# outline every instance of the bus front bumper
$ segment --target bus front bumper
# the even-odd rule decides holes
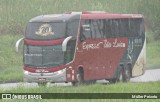
[[[64,70],[60,70],[56,72],[48,73],[33,73],[26,71],[24,71],[24,81],[27,82],[35,82],[39,83],[44,82],[66,82],[66,69],[62,69]]]

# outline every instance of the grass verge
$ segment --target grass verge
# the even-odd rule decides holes
[[[103,85],[105,84],[101,84],[85,85],[76,87],[68,86],[60,86],[44,87],[28,88],[26,88],[22,86],[20,86],[14,89],[8,90],[4,90],[0,89],[0,93],[8,93],[12,92],[17,93],[160,93],[160,87],[159,89],[160,81],[158,82],[154,82],[138,83],[123,83],[109,84]]]
[[[154,41],[147,44],[147,49],[146,47],[147,53],[146,51],[147,57],[147,63],[146,68],[151,68],[149,69],[154,68],[159,68],[160,66],[160,46],[159,48],[160,44],[160,41],[158,40],[156,41]]]
[[[1,69],[0,74],[0,82],[2,82],[8,80],[12,81],[15,80],[22,81],[22,75],[23,77],[22,68],[22,50],[20,53],[16,53],[15,48],[15,44],[17,40],[21,37],[23,36],[9,35],[1,35],[0,38],[1,39],[0,42],[0,71]]]
[[[148,82],[146,83],[121,83],[106,85],[100,84],[96,84],[85,86],[74,87],[66,86],[61,86],[43,87],[29,88],[25,88],[21,86],[17,87],[19,88],[8,90],[4,90],[0,89],[0,93],[160,93],[160,89],[159,86],[160,82]],[[42,101],[48,102],[52,101],[57,102],[71,102],[76,101],[80,102],[84,101],[89,102],[98,102],[96,101],[105,102],[142,102],[140,101],[149,102],[157,102],[160,100],[156,99],[151,99],[147,100],[143,99],[132,99],[134,100],[126,99],[120,99],[122,100],[116,99],[94,99],[96,100],[90,99],[83,99],[83,97],[80,97],[80,99],[67,99],[69,100],[63,99],[53,99],[47,100],[30,100],[30,102],[44,102]],[[23,100],[23,102],[25,102],[28,100]],[[19,102],[21,100],[15,100]],[[7,102],[9,101],[5,101],[3,102]]]

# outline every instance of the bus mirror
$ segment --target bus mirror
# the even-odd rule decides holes
[[[16,42],[16,47],[15,45],[16,49],[16,52],[18,52],[19,48],[18,49],[19,45],[24,38],[22,38],[20,39]]]
[[[90,25],[88,24],[84,25],[82,25],[83,31],[90,31]]]
[[[67,48],[67,45],[68,41],[72,39],[72,36],[68,36],[70,37],[65,38],[62,44],[62,51],[65,52]]]

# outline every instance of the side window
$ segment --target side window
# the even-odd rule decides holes
[[[135,27],[134,23],[132,19],[129,19],[129,26],[130,32],[130,36],[133,36],[135,31]]]
[[[104,19],[103,22],[103,36],[104,38],[117,37],[124,37],[129,36],[127,37],[131,36],[129,37],[137,36],[141,36],[144,32],[144,25],[142,19],[127,19],[123,18],[125,19]]]
[[[142,20],[143,19],[135,19],[135,21],[136,25],[135,23],[136,28],[136,32],[135,32],[137,36],[140,36],[141,34],[141,29],[143,29]]]
[[[65,55],[64,59],[65,57],[65,63],[68,63],[73,60],[75,52],[76,40],[74,40],[70,41],[67,45],[67,49]]]
[[[112,19],[112,26],[111,24],[112,30],[112,36],[114,37],[118,37],[120,32],[119,28],[120,28],[119,20],[118,19],[114,19],[113,21]]]
[[[93,38],[91,39],[98,38],[104,38],[105,37],[104,32],[105,34],[104,27],[104,23],[102,19],[94,20],[96,19],[92,20],[83,20],[81,23],[81,31],[80,29],[81,37],[80,35],[81,41],[83,40]]]
[[[111,37],[111,29],[110,20],[106,19],[104,19],[103,22],[104,26],[103,27],[103,36],[104,38],[108,38]]]
[[[92,38],[103,38],[104,37],[103,30],[103,20],[99,19],[100,20],[93,20],[92,19],[91,24]]]
[[[130,34],[130,36],[133,36],[131,37],[135,36],[139,36],[140,34],[140,29],[141,19],[131,19],[129,20],[130,24],[129,22]]]
[[[139,35],[141,36],[145,34],[145,30],[144,21],[145,20],[141,19],[140,26],[140,34]]]
[[[88,39],[92,38],[92,34],[90,26],[91,25],[91,21],[89,20],[83,20],[81,21],[80,32],[80,40],[83,41],[87,39]]]
[[[103,29],[104,37],[105,38],[118,37],[120,33],[120,20],[116,19],[107,19],[103,20],[104,25]]]
[[[73,20],[69,22],[68,21],[67,30],[67,36],[74,36],[72,37],[77,38],[77,36],[79,25],[79,20]]]
[[[105,19],[107,20],[103,20],[104,24],[103,33],[104,31],[104,38],[116,37],[119,36],[120,28],[119,20],[111,19]]]
[[[128,36],[130,33],[129,24],[130,26],[129,21],[129,19],[120,19],[120,29],[119,36],[122,37]]]

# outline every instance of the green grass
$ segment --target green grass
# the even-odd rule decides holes
[[[20,86],[14,89],[8,90],[4,90],[0,89],[0,93],[8,93],[12,92],[17,93],[38,93],[36,92],[41,93],[160,93],[160,87],[159,89],[160,82],[148,82],[146,83],[119,83],[107,85],[99,84],[87,85],[75,87],[69,86],[60,86],[44,87],[28,88],[27,88]]]
[[[18,0],[0,0],[0,23],[1,21],[0,29],[1,33],[20,34],[22,34],[24,30],[26,23],[32,18],[39,15],[45,14],[62,13],[68,11],[104,11],[116,13],[139,13],[144,14],[146,21],[146,22],[150,29],[152,28],[156,34],[158,30],[159,32],[159,25],[160,19],[159,21],[160,13],[159,15],[160,9],[159,5],[160,1],[158,0],[153,0],[155,1],[147,0],[122,0],[124,1],[118,0],[113,0],[115,1],[109,0],[66,0]]]
[[[0,42],[0,71],[1,69],[0,74],[0,82],[2,82],[6,80],[17,80],[22,81],[23,77],[22,79],[23,74],[22,69],[23,64],[22,63],[23,59],[22,58],[22,50],[20,53],[16,53],[15,48],[16,39],[17,40],[22,36],[12,35],[1,35],[0,38],[1,39]]]
[[[159,89],[160,82],[149,82],[147,83],[120,83],[108,85],[96,84],[85,86],[74,87],[66,86],[61,86],[45,87],[27,88],[20,86],[18,88],[9,90],[0,90],[0,93],[160,93],[160,87]],[[45,102],[47,101],[47,102],[51,101],[58,102],[69,102],[76,101],[80,102],[84,101],[91,102],[98,102],[96,101],[105,102],[107,101],[112,102],[140,102],[143,100],[133,99],[135,100],[122,99],[124,100],[119,100],[107,99],[109,100],[101,99],[95,99],[97,100],[90,99],[86,100],[80,99],[81,100],[74,99],[66,100],[62,99],[58,100],[59,99],[56,99],[52,100],[45,100]],[[144,100],[142,101],[149,102],[158,102],[158,100]],[[34,100],[30,101],[32,102],[32,101],[34,102]]]
[[[147,66],[145,67],[150,68],[159,68],[160,64],[160,46],[159,48],[160,44],[160,41],[158,40],[159,41],[155,41],[147,44],[147,53],[146,51],[147,55]]]

